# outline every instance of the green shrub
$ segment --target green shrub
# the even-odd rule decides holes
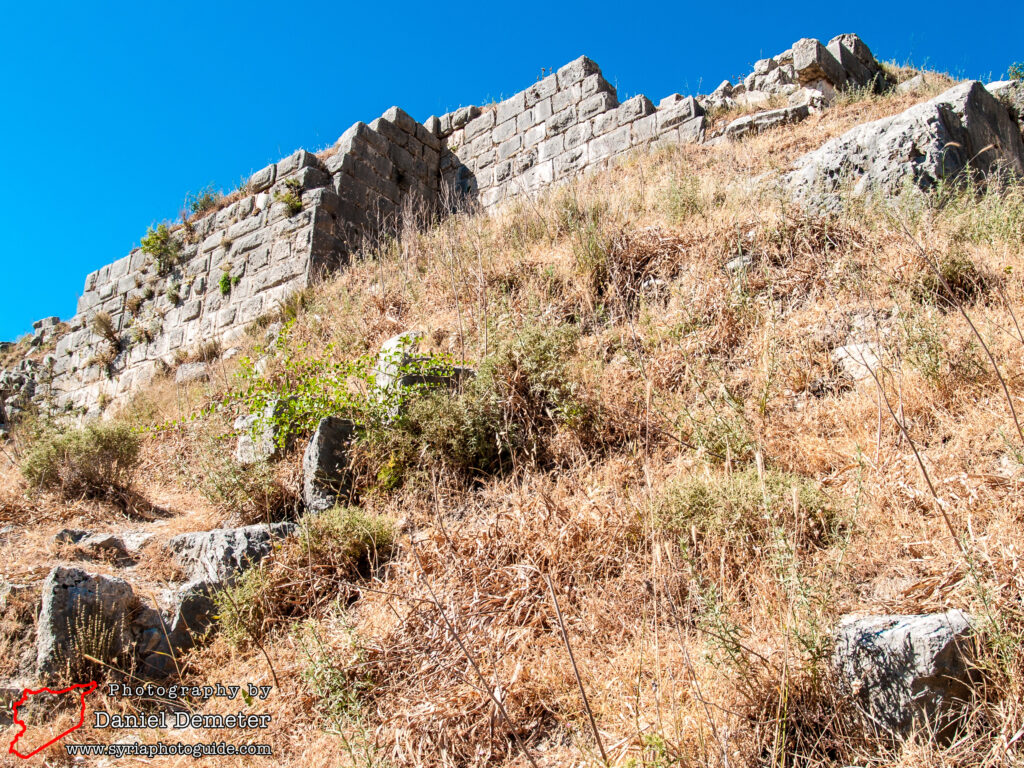
[[[285,191],[277,190],[274,196],[275,200],[284,203],[288,211],[289,216],[293,216],[300,212],[303,206],[301,197],[302,193],[302,184],[300,180],[295,178],[285,180]]]
[[[218,440],[213,440],[199,456],[196,462],[196,471],[193,478],[199,491],[211,502],[241,524],[275,521],[294,507],[295,498],[277,479],[271,466],[264,462],[242,465],[236,462],[230,451]]]
[[[161,223],[155,228],[149,227],[146,234],[141,240],[141,250],[154,258],[158,274],[162,276],[168,274],[177,263],[180,252],[180,245],[171,232],[169,228],[165,223]]]
[[[227,272],[223,272],[219,280],[219,287],[221,295],[226,296],[230,294],[232,289],[233,284],[231,275]]]
[[[319,606],[335,600],[346,581],[368,575],[391,556],[395,535],[392,522],[388,518],[371,515],[356,507],[336,507],[321,514],[302,518],[299,533],[282,544],[280,551],[244,573],[235,583],[214,596],[222,629],[227,639],[237,645],[247,643],[251,637],[262,637],[274,624],[307,616]]]
[[[95,424],[65,432],[54,432],[41,435],[29,449],[21,466],[22,475],[35,487],[59,491],[66,497],[88,496],[99,497],[127,490],[131,485],[138,462],[141,445],[139,437],[125,424]]]
[[[1014,80],[1024,79],[1024,62],[1015,62],[1008,67],[1007,74],[1009,79],[1016,79]]]
[[[832,538],[839,522],[838,514],[829,499],[809,480],[793,474],[772,470],[763,471],[763,483],[756,467],[749,467],[742,470],[715,476],[709,479],[693,477],[671,484],[659,505],[658,518],[663,529],[691,539],[695,534],[749,547],[768,544],[779,527],[791,532],[797,529],[798,537],[806,541],[823,542]]]
[[[217,207],[223,197],[222,193],[215,191],[212,184],[194,194],[190,193],[186,196],[185,203],[185,209],[192,215],[200,215]]]
[[[172,282],[168,286],[165,293],[166,297],[171,304],[175,306],[179,304],[181,300],[180,288],[181,288],[180,284]]]
[[[462,471],[496,473],[520,461],[547,467],[555,461],[550,442],[559,429],[567,428],[586,438],[595,422],[592,407],[579,393],[579,385],[569,361],[576,344],[576,330],[563,326],[548,328],[536,324],[500,342],[495,352],[480,363],[475,376],[456,389],[427,388],[410,396],[394,422],[368,429],[365,440],[368,454],[378,457],[377,482],[385,488],[399,484],[407,471],[422,464],[424,457]]]

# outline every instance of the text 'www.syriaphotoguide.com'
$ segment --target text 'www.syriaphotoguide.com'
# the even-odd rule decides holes
[[[132,757],[190,756],[196,758],[208,756],[272,756],[272,747],[267,744],[245,744],[239,745],[222,742],[189,744],[156,742],[149,744],[136,743],[122,744],[68,744],[64,746],[69,757],[85,756]]]

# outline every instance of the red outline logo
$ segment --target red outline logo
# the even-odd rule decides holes
[[[49,688],[33,689],[25,689],[20,699],[12,704],[13,714],[13,723],[19,725],[20,729],[10,744],[9,753],[26,760],[84,725],[85,717],[85,696],[95,691],[97,687],[97,682],[93,681],[86,684],[78,684],[56,691]],[[20,737],[24,734],[27,728],[27,724],[20,720],[17,713],[18,707],[26,703],[30,695],[37,695],[45,692],[54,695],[61,695],[77,689],[84,689],[80,694],[81,711],[78,723],[75,725],[26,755],[21,754],[15,749],[15,745]]]

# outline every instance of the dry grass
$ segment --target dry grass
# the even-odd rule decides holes
[[[805,765],[996,766],[1017,764],[1022,696],[1019,538],[1023,450],[992,365],[960,314],[943,299],[908,231],[941,261],[974,265],[965,308],[989,346],[1014,398],[1020,393],[1024,345],[1013,320],[1024,312],[1024,205],[1019,188],[975,197],[953,193],[942,207],[910,197],[871,209],[854,200],[828,219],[804,214],[747,180],[786,168],[797,156],[858,123],[902,110],[931,93],[850,100],[801,123],[714,148],[685,146],[633,157],[614,169],[486,216],[466,213],[390,241],[296,304],[285,344],[301,356],[348,361],[411,327],[426,331],[425,346],[478,365],[531,327],[572,326],[578,336],[563,362],[578,396],[601,407],[595,430],[549,429],[540,437],[553,462],[516,461],[466,482],[465,471],[425,455],[404,484],[362,487],[363,511],[397,521],[396,548],[384,567],[359,574],[326,567],[331,555],[276,557],[265,565],[269,583],[302,598],[265,626],[264,646],[282,687],[255,709],[275,716],[263,739],[286,764],[461,766],[600,765],[599,752],[580,693],[582,683],[611,765]],[[949,608],[971,610],[989,639],[988,685],[960,739],[946,748],[924,740],[893,747],[855,729],[829,675],[830,632],[839,616],[851,612],[926,612]],[[160,523],[177,530],[228,519],[238,511],[201,499],[194,476],[218,445],[234,414],[220,414],[155,434],[148,442],[142,472],[182,515]],[[222,638],[184,658],[187,682],[268,683],[274,677],[260,649]],[[132,418],[150,424],[182,420],[218,400],[233,383],[231,363],[212,382],[181,387],[162,379],[129,409]],[[834,349],[852,341],[873,342],[880,352],[879,384],[848,379],[832,360]],[[246,348],[273,372],[286,363],[255,331]],[[3,498],[28,520],[44,502],[23,497],[8,476]],[[910,435],[967,557],[957,548],[905,436]],[[581,680],[572,673],[547,579],[557,595]],[[275,468],[283,485],[294,483],[299,453],[293,450]],[[195,731],[189,740],[252,740],[242,734]],[[722,268],[741,254],[751,260],[743,271]],[[232,702],[212,701],[203,711],[234,711]],[[890,417],[879,391],[890,401],[907,434]],[[108,740],[112,734],[90,731],[82,740]]]

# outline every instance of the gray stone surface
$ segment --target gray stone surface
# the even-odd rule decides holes
[[[109,640],[107,650],[110,661],[128,647],[128,626],[136,601],[131,586],[123,580],[86,572],[82,569],[56,566],[44,581],[37,634],[37,652],[36,671],[39,678],[45,681],[60,679],[67,673],[69,663],[74,663],[82,649],[96,653],[99,649],[92,648],[87,638],[93,628]]]
[[[327,417],[322,419],[305,449],[303,460],[303,501],[308,512],[317,513],[330,509],[336,505],[347,489],[349,480],[347,474],[349,458],[349,447],[355,433],[355,427],[351,421],[335,417]]]
[[[844,617],[837,630],[834,662],[845,693],[852,696],[869,729],[881,735],[904,737],[921,727],[935,732],[947,738],[954,730],[959,705],[969,700],[974,679],[972,638],[973,634],[970,618],[961,611],[952,610],[942,614],[892,616]]]
[[[858,126],[801,158],[786,179],[789,190],[796,198],[808,203],[827,204],[836,202],[838,194],[846,183],[852,186],[854,194],[898,193],[906,183],[928,191],[942,180],[952,180],[968,168],[985,176],[1000,168],[1024,176],[1024,146],[1020,131],[1005,107],[976,80],[956,86],[928,102],[915,106],[900,114]]]
[[[807,104],[760,112],[750,115],[746,115],[731,122],[725,129],[725,135],[732,139],[739,139],[747,135],[760,132],[781,125],[798,122],[809,116],[809,108]]]
[[[279,445],[280,426],[277,420],[287,411],[287,401],[275,399],[264,407],[262,413],[239,417],[234,424],[234,429],[241,433],[237,440],[234,458],[239,464],[246,465],[268,460],[278,457],[286,446]]]
[[[620,105],[616,91],[593,61],[583,56],[493,107],[466,106],[421,124],[395,106],[369,124],[358,122],[343,133],[334,147],[319,156],[300,150],[252,174],[240,198],[174,231],[181,255],[167,275],[154,275],[152,257],[139,249],[87,276],[76,314],[64,324],[37,328],[37,344],[61,333],[45,376],[34,370],[18,372],[21,381],[0,385],[5,417],[16,417],[30,400],[45,395],[59,407],[81,409],[96,416],[101,402],[117,403],[201,345],[215,340],[228,345],[258,318],[275,311],[290,294],[312,284],[346,264],[349,254],[399,230],[410,215],[418,222],[472,200],[485,209],[583,173],[607,167],[640,146],[705,141],[708,124],[702,114],[706,106],[725,107],[758,104],[781,94],[817,110],[826,104],[843,78],[856,83],[881,70],[868,49],[855,35],[839,35],[826,46],[806,39],[778,56],[758,60],[753,72],[737,85],[725,83],[703,100],[674,93],[655,107],[645,96],[635,96]],[[91,320],[100,311],[108,313],[126,346],[108,366],[94,363],[107,343],[88,328]],[[179,369],[182,380],[202,373],[198,366]],[[297,207],[282,202],[285,195],[298,196]],[[36,381],[45,383],[45,393],[33,391]],[[147,295],[137,313],[127,310]]]
[[[259,524],[235,528],[217,529],[203,532],[180,534],[168,540],[167,548],[176,558],[190,580],[224,581],[259,561],[273,550],[274,544],[287,536],[295,530],[294,523],[282,522],[273,524]]]
[[[175,376],[175,382],[179,384],[197,381],[208,380],[210,373],[208,364],[203,362],[195,362],[193,363],[183,363],[177,370]]]

